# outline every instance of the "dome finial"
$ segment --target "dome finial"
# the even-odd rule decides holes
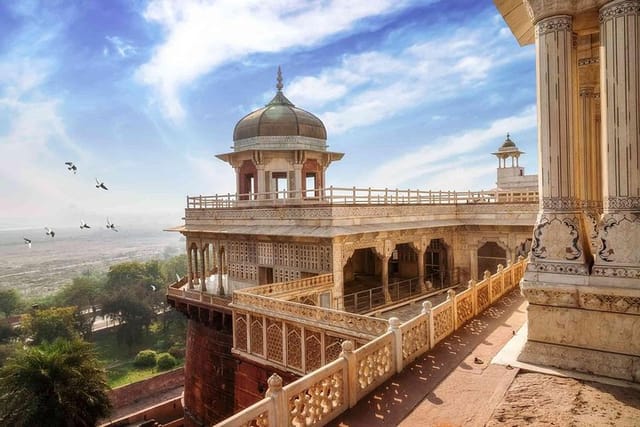
[[[281,67],[279,66],[278,65],[277,79],[277,83],[276,87],[279,92],[282,91],[283,88],[282,77]]]
[[[510,137],[510,135],[508,131],[507,134],[506,139],[509,139]]]

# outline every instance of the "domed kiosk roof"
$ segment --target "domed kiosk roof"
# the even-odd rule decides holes
[[[246,139],[260,137],[279,137],[296,136],[326,141],[327,137],[326,128],[320,119],[311,113],[297,107],[281,93],[283,88],[281,71],[278,67],[277,92],[273,99],[264,107],[250,113],[241,119],[235,126],[233,138],[234,142]]]
[[[507,134],[506,138],[503,143],[499,148],[497,152],[491,154],[498,155],[502,155],[504,156],[525,154],[520,151],[516,145],[510,138],[509,132]]]

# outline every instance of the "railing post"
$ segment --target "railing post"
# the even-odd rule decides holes
[[[368,190],[368,204],[371,204],[371,187],[369,187]]]
[[[350,408],[353,408],[357,403],[358,377],[358,373],[356,356],[354,352],[354,343],[349,340],[344,340],[341,345],[342,349],[341,356],[346,361],[347,367],[347,373],[346,377],[347,387],[347,397]]]
[[[422,305],[422,314],[427,316],[429,336],[429,349],[433,348],[434,334],[434,326],[432,308],[432,301],[425,301]]]
[[[454,331],[458,329],[458,324],[457,307],[456,294],[455,290],[451,289],[450,288],[447,292],[447,301],[451,300],[452,307],[454,330]]]
[[[388,322],[389,322],[389,327],[388,331],[393,333],[393,358],[395,365],[396,373],[400,373],[403,368],[402,336],[402,333],[400,329],[401,321],[396,317],[391,317]]]
[[[478,310],[477,293],[476,281],[472,279],[468,281],[468,288],[471,289],[472,296],[472,300],[473,312],[474,317],[478,314]]]
[[[329,191],[330,204],[333,204],[333,186],[330,186]]]
[[[388,190],[389,189],[385,188],[384,199],[384,203],[387,204],[388,202],[387,198],[388,196]]]
[[[356,188],[354,185],[352,188],[352,203],[355,204],[356,204]]]
[[[281,377],[274,373],[268,378],[268,388],[265,394],[265,396],[272,399],[275,407],[275,413],[274,420],[269,419],[269,425],[282,426],[288,425],[288,406],[286,396],[282,388],[283,381]]]

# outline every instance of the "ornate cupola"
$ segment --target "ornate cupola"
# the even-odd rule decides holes
[[[233,137],[233,152],[217,155],[218,158],[231,164],[236,171],[237,181],[237,192],[240,199],[250,200],[270,199],[275,198],[300,200],[318,197],[318,191],[324,187],[326,169],[332,161],[341,159],[344,153],[327,152],[327,133],[323,122],[313,114],[295,106],[284,94],[281,70],[278,66],[276,93],[272,100],[263,107],[244,116],[235,126]]]
[[[519,150],[514,141],[511,140],[509,133],[507,133],[506,138],[499,148],[497,152],[491,153],[498,158],[499,164],[497,170],[497,188],[503,190],[512,190],[537,191],[538,179],[537,175],[524,175],[524,167],[519,166],[519,156],[526,153]],[[507,159],[510,159],[510,166],[507,165]]]

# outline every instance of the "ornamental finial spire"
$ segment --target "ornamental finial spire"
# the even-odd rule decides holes
[[[281,67],[279,66],[278,65],[277,79],[277,83],[276,87],[279,92],[282,91],[283,88],[282,77]]]
[[[510,137],[510,133],[508,132],[507,131],[506,139],[509,139]]]

